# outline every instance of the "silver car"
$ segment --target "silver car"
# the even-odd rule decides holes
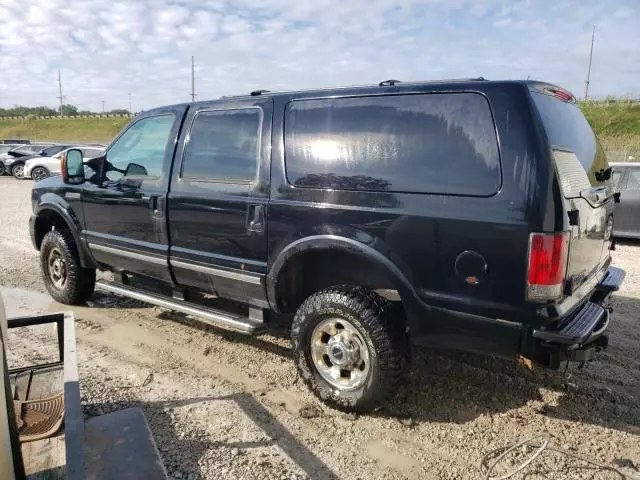
[[[52,175],[60,174],[61,170],[61,157],[70,149],[66,149],[50,157],[37,157],[29,159],[25,162],[23,174],[24,178],[31,178],[37,182]],[[77,146],[70,148],[79,149],[82,151],[84,161],[104,155],[105,148]]]
[[[620,193],[620,202],[615,206],[614,228],[613,233],[615,237],[640,238],[640,162],[628,163],[611,163],[615,191]]]

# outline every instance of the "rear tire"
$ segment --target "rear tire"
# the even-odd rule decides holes
[[[3,176],[6,172],[6,168],[3,162],[0,162],[0,176]]]
[[[36,182],[41,180],[50,176],[50,173],[47,168],[43,167],[36,167],[32,170],[31,174],[31,178]]]
[[[295,361],[300,375],[309,388],[327,404],[340,410],[365,412],[373,410],[394,393],[401,377],[405,358],[403,348],[407,334],[404,327],[404,319],[392,316],[392,304],[367,289],[355,287],[336,287],[317,292],[305,300],[296,313],[291,332]]]
[[[68,230],[52,230],[46,234],[41,244],[40,255],[41,266],[44,283],[51,296],[59,303],[71,305],[82,304],[91,297],[95,289],[96,275],[95,269],[88,269],[81,267],[78,257],[77,250],[72,233]]]

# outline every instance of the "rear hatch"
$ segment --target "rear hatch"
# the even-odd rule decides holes
[[[547,85],[531,87],[531,93],[546,132],[560,187],[562,206],[567,216],[571,239],[570,243],[567,270],[568,295],[599,271],[603,264],[609,260],[609,248],[613,219],[613,187],[610,170],[606,158],[592,129],[575,102],[575,98],[569,93],[561,89]]]

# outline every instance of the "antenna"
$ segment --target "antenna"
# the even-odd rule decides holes
[[[587,101],[590,81],[590,77],[592,62],[593,49],[594,45],[595,30],[595,26],[594,24],[592,34],[590,51],[589,55],[589,59],[587,77],[585,81],[585,89],[584,100]]]
[[[61,76],[60,69],[58,69],[58,75],[59,93],[59,97],[57,97],[60,101],[60,116],[64,115],[63,114],[63,96],[62,89]]]
[[[195,69],[194,56],[192,56],[191,69],[191,91],[192,103],[193,101],[194,103],[196,94],[195,93]]]

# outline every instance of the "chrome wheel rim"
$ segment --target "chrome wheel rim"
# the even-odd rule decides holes
[[[24,173],[24,166],[21,165],[14,167],[13,172],[14,176],[19,177],[17,178],[22,178]]]
[[[45,173],[44,169],[40,168],[36,168],[33,172],[32,176],[35,181],[39,181],[47,177],[46,173]]]
[[[67,278],[67,266],[63,256],[59,249],[53,248],[50,252],[48,258],[48,271],[49,277],[53,285],[58,289],[63,289],[66,284]]]
[[[333,386],[341,390],[353,390],[359,388],[366,382],[370,368],[370,358],[369,351],[362,335],[350,322],[339,318],[330,318],[322,321],[316,326],[311,336],[311,355],[316,369],[323,379]]]

